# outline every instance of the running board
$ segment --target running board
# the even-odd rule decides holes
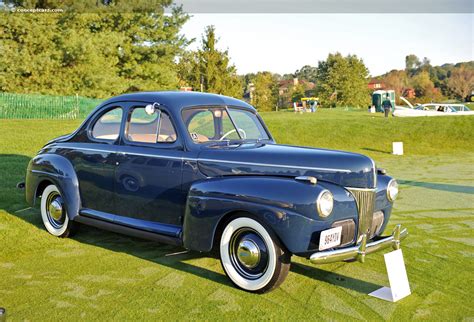
[[[181,238],[172,237],[149,232],[133,228],[110,222],[107,222],[102,220],[84,216],[78,215],[73,220],[79,223],[88,225],[117,233],[139,238],[158,242],[178,246],[182,246],[183,244]]]
[[[80,210],[79,214],[87,217],[124,226],[135,229],[167,236],[175,238],[181,238],[182,231],[182,227],[180,226],[149,221],[141,219],[134,218],[117,215],[86,208]]]

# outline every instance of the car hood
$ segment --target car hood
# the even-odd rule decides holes
[[[203,148],[198,157],[199,170],[209,177],[237,175],[268,175],[294,177],[299,176],[313,176],[319,179],[347,187],[362,188],[375,188],[376,172],[373,160],[363,155],[340,151],[272,144],[245,144],[237,146],[219,146]]]

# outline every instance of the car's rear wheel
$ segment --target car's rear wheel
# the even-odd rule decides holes
[[[67,214],[63,199],[58,188],[53,184],[46,187],[43,191],[41,199],[41,214],[44,225],[47,231],[51,234],[58,237],[68,237],[74,232],[76,227],[74,222],[70,221]]]
[[[269,291],[277,287],[283,282],[287,275],[290,267],[290,253],[282,247],[277,239],[270,230],[257,221],[251,218],[242,216],[235,218],[229,221],[222,232],[220,240],[220,257],[223,268],[227,275],[236,286],[247,291],[261,293]]]

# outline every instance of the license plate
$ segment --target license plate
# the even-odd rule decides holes
[[[319,250],[323,250],[334,247],[340,245],[341,241],[342,226],[341,226],[330,229],[326,230],[325,230],[321,232],[319,246]]]

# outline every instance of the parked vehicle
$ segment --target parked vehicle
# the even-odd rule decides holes
[[[397,182],[376,166],[371,158],[354,153],[277,144],[254,108],[245,102],[224,96],[190,92],[149,92],[123,95],[109,99],[96,108],[75,132],[49,141],[29,163],[26,178],[26,199],[32,205],[39,197],[42,220],[48,232],[57,237],[69,237],[80,223],[183,247],[190,250],[202,252],[218,250],[224,271],[235,285],[247,291],[263,293],[277,287],[287,276],[292,255],[304,257],[317,264],[356,259],[363,262],[367,254],[389,247],[398,248],[408,231],[397,225],[392,234],[386,237],[380,236],[387,225],[398,190]]]
[[[460,104],[450,104],[432,103],[424,104],[409,108],[396,106],[393,116],[400,117],[409,117],[432,116],[455,116],[470,115],[474,115],[474,111],[470,111],[470,110],[466,105]]]

